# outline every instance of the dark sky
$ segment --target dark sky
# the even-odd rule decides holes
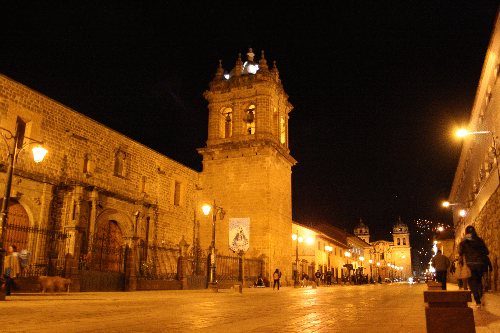
[[[453,129],[468,121],[483,63],[499,5],[498,1],[381,1],[368,5],[369,1],[319,2],[302,1],[302,5],[249,2],[245,5],[229,2],[188,1],[148,5],[126,2],[119,4],[50,6],[43,2],[18,2],[3,4],[0,22],[0,73],[5,75],[160,152],[200,172],[202,159],[195,149],[206,146],[208,106],[202,95],[213,78],[221,58],[224,70],[231,71],[239,53],[245,54],[251,46],[259,60],[262,48],[269,65],[276,61],[284,87],[294,108],[290,114],[289,133],[291,155],[299,162],[293,169],[293,219],[306,225],[325,221],[350,231],[362,218],[376,237],[386,237],[399,216],[410,225],[418,218],[451,224],[451,214],[439,205],[449,194],[461,147],[452,137]]]

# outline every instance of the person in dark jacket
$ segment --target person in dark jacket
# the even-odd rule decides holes
[[[473,226],[467,226],[465,231],[466,233],[465,238],[459,245],[459,249],[460,261],[465,257],[465,262],[471,271],[471,276],[468,281],[476,303],[476,307],[481,307],[481,298],[483,294],[482,278],[485,271],[487,271],[487,259],[489,252],[484,242],[477,234]]]

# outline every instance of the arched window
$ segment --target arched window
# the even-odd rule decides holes
[[[247,134],[251,135],[255,134],[255,105],[250,105],[246,112],[246,117],[245,119],[247,127]]]
[[[286,121],[284,117],[285,116],[281,116],[280,125],[280,142],[281,144],[286,145],[286,136],[287,138],[286,131]]]
[[[397,238],[397,245],[400,245],[400,238]]]
[[[119,150],[116,154],[115,156],[114,173],[117,176],[125,177],[125,159],[126,155],[123,151]]]
[[[221,112],[221,116],[220,118],[221,122],[220,131],[220,137],[223,138],[230,138],[232,135],[233,114],[231,108],[223,108]]]
[[[403,245],[406,245],[406,238],[403,238]]]

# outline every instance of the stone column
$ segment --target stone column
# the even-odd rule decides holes
[[[179,244],[180,251],[180,255],[178,259],[177,272],[178,278],[182,283],[182,290],[187,290],[188,288],[187,277],[187,253],[189,246],[183,237]]]
[[[65,259],[65,277],[71,279],[70,290],[72,292],[80,292],[81,287],[80,284],[80,274],[78,265],[79,263],[78,257],[75,257],[72,253],[67,253]]]
[[[239,260],[239,276],[238,280],[240,281],[241,285],[239,289],[239,292],[242,293],[242,288],[245,282],[244,278],[245,266],[245,258],[244,260],[245,251],[241,250],[238,252]]]
[[[125,254],[126,258],[125,263],[125,291],[137,291],[137,281],[135,265],[135,253],[129,245],[126,245]],[[133,238],[132,243],[135,243],[135,240]],[[132,247],[135,248],[135,246]]]

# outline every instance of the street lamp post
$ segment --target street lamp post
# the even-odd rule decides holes
[[[377,267],[377,274],[378,272],[377,276],[378,274],[377,280],[381,279],[380,278],[380,262],[378,262],[376,263]]]
[[[0,127],[0,134],[4,140],[7,146],[8,154],[7,158],[8,160],[4,193],[0,215],[0,253],[5,253],[4,245],[8,215],[8,205],[9,205],[14,165],[20,152],[29,145],[34,144],[43,144],[43,142],[32,139],[21,134],[18,129],[19,124],[16,124],[14,134],[6,128]],[[42,146],[33,148],[34,161],[37,163],[42,161],[47,151]],[[3,258],[0,259],[0,272],[3,272]],[[29,142],[24,144],[23,142],[25,138],[29,140]],[[9,145],[9,140],[13,140],[12,145]],[[0,297],[0,299],[5,299],[5,297]],[[5,293],[5,291],[0,291],[1,293]]]
[[[298,274],[299,270],[298,268],[299,264],[298,247],[298,243],[301,242],[302,242],[303,238],[298,236],[298,229],[296,233],[292,235],[292,239],[296,241],[296,266],[294,284],[294,288],[298,288],[300,286],[299,282],[299,278]]]
[[[294,288],[298,288],[300,287],[299,276],[298,277],[299,271],[298,273],[299,258],[298,254],[299,252],[298,247],[298,243],[303,241],[303,237],[298,236],[298,229],[295,234],[292,235],[292,239],[296,241],[296,269],[294,279]],[[312,244],[313,240],[314,241],[312,237],[307,237],[306,242],[308,244]]]
[[[370,265],[370,284],[372,280],[373,282],[373,260],[370,259],[369,261]]]
[[[216,259],[215,236],[215,226],[217,218],[217,214],[219,214],[220,219],[223,220],[226,213],[223,208],[216,205],[214,200],[213,206],[208,205],[204,205],[202,208],[203,212],[207,217],[211,210],[212,212],[213,223],[212,228],[212,240],[210,248],[210,258],[209,275],[209,279],[208,288],[214,292],[218,291],[217,285],[216,272]]]

